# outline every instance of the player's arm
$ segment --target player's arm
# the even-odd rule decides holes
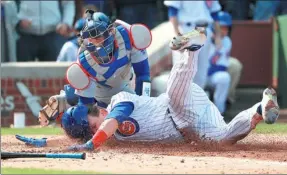
[[[144,25],[139,24],[135,24],[131,25],[121,20],[116,19],[115,24],[121,25],[126,28],[128,33],[132,48],[131,49],[131,61],[136,77],[136,86],[135,90],[137,95],[143,95],[150,96],[150,91],[151,87],[150,82],[150,72],[149,67],[148,56],[146,50],[150,45],[152,41],[152,37],[150,29],[148,28]]]
[[[176,34],[180,34],[179,29],[178,12],[180,8],[180,3],[182,2],[178,1],[164,1],[164,3],[168,8],[168,14],[169,20],[171,23],[174,29],[175,33]]]
[[[76,60],[75,55],[75,54],[77,51],[78,50],[76,45],[71,42],[66,42],[62,47],[60,52],[57,58],[57,62],[75,61]]]
[[[126,118],[130,116],[134,109],[134,106],[132,102],[120,102],[113,107],[110,113],[106,117],[104,122],[103,122],[95,133],[92,139],[90,140],[86,143],[82,145],[78,145],[72,146],[68,149],[71,150],[75,151],[86,150],[91,150],[99,148],[102,144],[114,134],[118,128],[120,123]]]
[[[229,37],[227,36],[222,39],[221,40],[222,44],[220,48],[217,48],[216,52],[217,52],[223,55],[226,55],[226,57],[229,57],[230,51],[231,53],[232,43]]]
[[[70,145],[79,141],[79,139],[73,139],[66,136],[67,135],[53,137],[51,138],[39,138],[41,139],[31,138],[19,135],[15,135],[16,139],[17,139],[23,142],[27,145],[38,147],[55,147],[66,146]]]
[[[148,56],[146,50],[138,50],[134,48],[133,49],[131,53],[131,58],[132,64],[136,78],[136,85],[135,90],[137,95],[143,95],[150,96],[151,87],[150,86],[150,69],[148,60]]]
[[[222,44],[221,41],[221,31],[220,26],[218,20],[219,20],[218,18],[218,14],[221,10],[221,6],[219,2],[217,1],[212,1],[212,4],[210,8],[209,9],[211,15],[214,21],[213,28],[214,38],[214,42],[217,48],[220,48]]]

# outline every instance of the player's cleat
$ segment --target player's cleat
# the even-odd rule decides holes
[[[274,89],[269,87],[270,88],[266,88],[263,93],[263,98],[261,102],[262,114],[263,120],[264,118],[265,123],[269,124],[273,124],[277,119],[279,115],[280,110],[277,101],[277,95],[275,90]]]
[[[173,37],[174,38],[170,41],[169,46],[172,50],[176,50],[180,51],[186,49],[190,50],[191,51],[195,51],[201,48],[204,44],[207,38],[206,29],[202,27],[198,27],[196,28],[190,32],[187,33],[183,35],[180,35]]]

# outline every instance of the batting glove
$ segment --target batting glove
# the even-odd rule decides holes
[[[23,142],[27,145],[30,145],[38,147],[45,147],[47,144],[46,139],[47,141],[47,138],[43,138],[39,139],[30,138],[18,135],[15,135],[16,139],[17,139]]]
[[[87,143],[79,145],[74,145],[69,147],[68,150],[71,151],[90,151],[94,150],[94,146],[92,140],[88,141]]]

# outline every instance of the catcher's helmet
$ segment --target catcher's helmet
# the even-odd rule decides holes
[[[82,139],[86,141],[92,138],[93,133],[92,132],[89,126],[88,119],[88,114],[89,110],[88,107],[83,104],[78,104],[78,105],[70,107],[63,115],[62,118],[62,126],[67,135],[73,138],[78,138]]]
[[[84,40],[89,38],[94,39],[101,37],[105,38],[102,42],[98,43],[97,42],[97,46],[91,43],[87,43],[86,46],[89,52],[93,54],[95,54],[94,55],[99,63],[109,63],[112,59],[111,55],[109,54],[113,53],[114,46],[114,42],[115,38],[113,32],[114,28],[113,24],[109,18],[108,16],[101,12],[95,12],[91,10],[87,10],[86,13],[87,15],[86,24],[80,35]]]
[[[74,25],[74,29],[79,32],[83,29],[84,26],[86,21],[84,21],[86,20],[82,18],[78,20],[77,20],[75,24]]]
[[[220,26],[231,26],[232,24],[232,18],[230,14],[226,12],[221,11],[221,12],[218,13],[218,18]]]

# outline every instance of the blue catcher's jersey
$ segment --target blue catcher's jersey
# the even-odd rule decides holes
[[[132,47],[128,32],[125,28],[121,26],[116,26],[115,42],[118,47],[116,47],[113,53],[113,62],[105,64],[100,64],[96,62],[94,58],[95,56],[87,50],[80,50],[79,58],[79,62],[82,67],[90,76],[92,78],[100,85],[104,87],[111,88],[118,87],[129,82],[132,76],[131,63],[131,54]]]

